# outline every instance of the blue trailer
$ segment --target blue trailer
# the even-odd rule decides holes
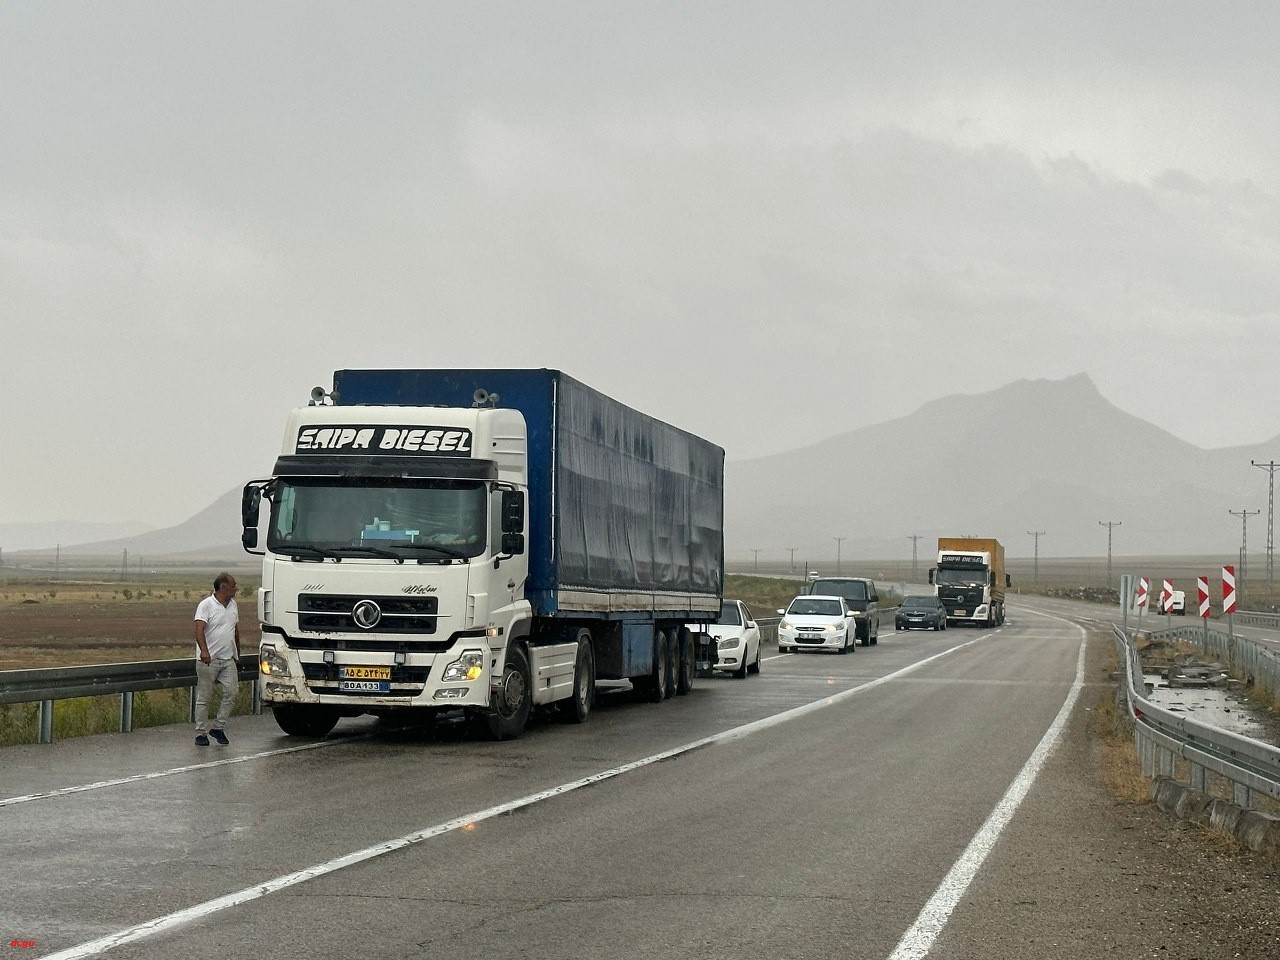
[[[571,720],[586,720],[598,682],[629,682],[650,700],[686,692],[715,655],[704,632],[690,632],[687,625],[714,621],[720,609],[723,581],[723,450],[714,444],[641,413],[556,370],[439,370],[337,370],[331,390],[315,389],[312,404],[293,411],[272,477],[245,486],[245,544],[258,553],[260,519],[265,525],[260,686],[283,729],[291,733],[327,732],[342,715],[461,709],[483,719],[496,738],[519,736],[533,706],[556,704]]]

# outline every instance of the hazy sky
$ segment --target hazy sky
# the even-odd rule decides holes
[[[181,522],[242,481],[270,472],[288,411],[341,367],[552,367],[724,446],[731,460],[778,452],[913,411],[936,396],[989,391],[1012,380],[1088,373],[1111,402],[1205,448],[1263,441],[1280,434],[1276,389],[1280,334],[1280,3],[1102,2],[475,2],[452,3],[6,3],[0,14],[0,522],[55,520]]]

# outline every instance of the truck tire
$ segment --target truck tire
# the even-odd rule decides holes
[[[561,715],[567,722],[580,724],[586,721],[594,702],[595,690],[595,678],[594,657],[590,631],[584,628],[578,631],[577,636],[578,651],[576,655],[573,692],[568,700],[561,701],[558,705]]]
[[[672,665],[670,648],[665,631],[654,630],[653,666],[648,676],[633,679],[633,684],[639,697],[643,700],[656,703],[666,699]]]
[[[281,704],[273,707],[272,711],[278,725],[283,732],[291,736],[324,737],[332,730],[339,718],[337,709],[330,707],[299,704]]]
[[[502,675],[497,688],[493,693],[493,700],[486,714],[487,725],[491,736],[496,740],[505,740],[517,738],[523,733],[532,707],[532,680],[528,656],[523,646],[517,645],[507,651]]]
[[[673,699],[677,694],[679,682],[680,658],[677,631],[669,629],[664,631],[667,647],[667,662],[668,666],[666,682],[666,699]]]
[[[679,666],[677,686],[677,693],[683,695],[688,693],[693,687],[697,671],[697,643],[687,627],[682,627],[678,633],[678,640]]]

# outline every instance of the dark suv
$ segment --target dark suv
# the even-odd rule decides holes
[[[808,581],[805,587],[805,594],[843,597],[855,616],[855,635],[859,644],[865,646],[877,644],[879,631],[879,598],[874,582],[866,578],[826,577]]]

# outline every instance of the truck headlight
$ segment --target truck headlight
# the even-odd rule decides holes
[[[286,658],[271,645],[265,645],[260,648],[260,673],[265,676],[276,677],[288,677],[292,675]]]
[[[480,651],[469,650],[463,652],[459,658],[446,666],[441,677],[442,682],[452,682],[473,681],[478,679],[484,674],[484,654]]]

